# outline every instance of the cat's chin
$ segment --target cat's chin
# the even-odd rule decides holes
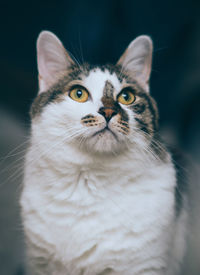
[[[105,129],[106,130],[99,131],[94,134],[86,139],[83,146],[84,146],[84,150],[86,150],[91,153],[93,152],[96,153],[108,153],[113,154],[119,153],[125,149],[124,143],[120,142],[120,141],[117,135],[113,132],[111,130]]]

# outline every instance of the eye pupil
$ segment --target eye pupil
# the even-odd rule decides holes
[[[77,90],[77,92],[76,93],[78,98],[81,98],[82,94],[83,94],[81,90]]]
[[[125,92],[124,91],[122,95],[125,101],[128,101],[130,98],[129,94]]]

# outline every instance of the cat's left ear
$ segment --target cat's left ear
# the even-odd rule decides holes
[[[153,46],[152,41],[150,37],[145,35],[143,35],[138,37],[130,43],[128,47],[119,60],[117,64],[121,65],[124,69],[128,71],[138,79],[138,80],[144,87],[147,91],[149,89],[148,84],[150,76],[151,71],[152,59],[152,52]]]
[[[42,31],[39,36],[37,42],[37,57],[39,77],[39,91],[40,93],[45,91],[49,89],[58,79],[61,74],[66,71],[69,66],[70,66],[75,63],[74,62],[71,58],[67,52],[59,39],[52,32],[46,31]]]

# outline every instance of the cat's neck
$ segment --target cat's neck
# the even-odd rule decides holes
[[[129,148],[129,150],[124,150],[123,152],[106,154],[104,153],[92,153],[88,152],[70,144],[65,144],[62,150],[58,150],[57,146],[49,148],[48,144],[34,142],[30,148],[28,155],[28,162],[30,162],[35,166],[43,166],[47,169],[54,169],[59,171],[64,172],[71,169],[78,169],[83,171],[87,170],[99,170],[104,172],[108,171],[108,173],[115,171],[116,174],[118,170],[129,171],[134,171],[136,174],[141,173],[146,169],[148,170],[157,165],[158,165],[158,160],[151,155],[144,151],[140,151],[136,148]]]

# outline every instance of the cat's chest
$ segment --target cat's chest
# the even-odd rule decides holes
[[[152,255],[156,257],[157,253],[166,254],[166,246],[162,245],[163,251],[159,252],[157,247],[161,247],[160,241],[167,245],[167,240],[173,218],[174,197],[173,192],[174,183],[173,173],[169,177],[169,169],[164,168],[157,173],[146,173],[140,176],[135,172],[120,169],[112,170],[101,169],[98,167],[91,169],[71,169],[74,167],[68,167],[68,177],[62,177],[51,171],[41,174],[33,172],[32,177],[28,173],[27,181],[33,181],[25,186],[23,197],[24,211],[27,212],[26,216],[25,225],[30,236],[35,242],[35,237],[39,236],[40,246],[44,249],[48,248],[48,252],[64,263],[66,263],[70,270],[77,267],[86,266],[90,269],[95,263],[95,272],[90,274],[97,274],[102,267],[97,267],[96,264],[101,259],[101,264],[108,266],[119,260],[126,266],[130,264],[137,264],[138,259],[142,260],[145,255]],[[163,232],[168,232],[164,238],[159,237]],[[140,255],[144,250],[146,251],[144,255]],[[76,272],[73,274],[80,274]]]
[[[104,246],[112,247],[118,251],[127,250],[127,247],[137,247],[138,245],[142,247],[142,243],[150,241],[153,236],[159,235],[160,229],[168,225],[173,198],[171,193],[163,189],[159,186],[152,188],[152,180],[147,177],[140,177],[136,178],[130,175],[126,176],[119,172],[103,174],[101,171],[93,171],[83,170],[78,173],[71,174],[71,177],[62,181],[56,183],[54,188],[43,194],[42,206],[40,212],[44,219],[45,223],[43,232],[47,231],[45,238],[56,246],[59,254],[64,247],[65,253],[63,254],[71,258],[83,254],[92,247],[96,247],[96,251],[106,251]],[[159,219],[158,229],[153,230],[149,230],[157,224]],[[157,185],[154,178],[154,186]],[[54,236],[53,240],[50,236]]]

